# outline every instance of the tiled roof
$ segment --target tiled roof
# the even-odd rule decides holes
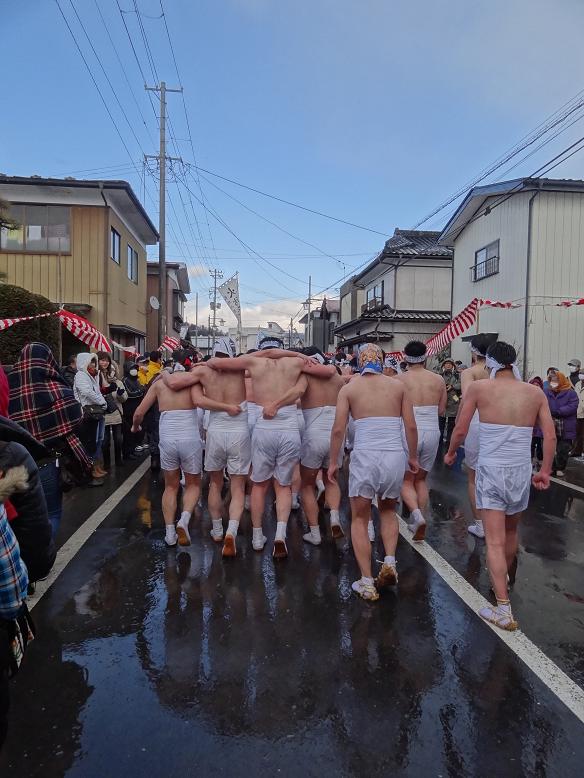
[[[378,309],[369,311],[362,314],[360,318],[368,321],[372,320],[391,321],[416,321],[440,323],[446,323],[450,321],[451,317],[449,312],[443,311],[406,311],[408,310],[397,311],[387,305]]]
[[[393,236],[386,242],[382,254],[387,255],[400,254],[404,256],[420,256],[424,257],[429,256],[450,258],[453,254],[452,250],[445,246],[438,245],[438,240],[441,233],[436,231],[401,230],[396,228]]]

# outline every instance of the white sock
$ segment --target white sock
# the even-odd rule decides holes
[[[183,511],[180,518],[179,523],[188,525],[190,521],[191,517],[191,513],[187,511]]]
[[[220,518],[218,519],[212,519],[213,531],[214,535],[219,535],[223,534],[223,526],[222,519]]]
[[[320,493],[321,493],[325,490],[325,486],[323,481],[324,480],[320,479],[316,481],[316,486],[319,492]]]
[[[412,523],[416,523],[425,521],[422,513],[420,509],[416,509],[411,512],[411,517]]]
[[[166,525],[166,538],[169,542],[173,542],[176,538],[177,537],[176,533],[176,529],[174,525]]]
[[[252,533],[252,539],[254,543],[262,543],[263,541],[264,536],[263,535],[263,531],[261,527],[258,528],[254,527]]]
[[[310,533],[312,537],[315,541],[316,542],[320,543],[321,541],[321,535],[319,526],[315,526],[310,526]]]
[[[339,512],[340,511],[331,509],[330,514],[330,518],[331,524],[340,524],[340,517]]]
[[[361,579],[361,581],[365,584],[369,585],[373,585],[375,579],[362,576]]]
[[[276,531],[275,540],[279,540],[284,541],[286,540],[286,534],[287,522],[277,521],[277,527]]]
[[[239,524],[239,520],[231,519],[230,518],[228,525],[227,534],[229,534],[233,536],[237,536]]]
[[[386,555],[384,558],[384,564],[394,566],[395,568],[396,564],[396,561],[395,556]]]
[[[483,529],[483,524],[482,520],[476,518],[475,523],[479,528]]]

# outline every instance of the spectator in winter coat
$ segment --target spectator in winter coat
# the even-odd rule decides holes
[[[128,398],[125,389],[119,378],[117,365],[113,362],[110,354],[106,352],[98,352],[98,358],[100,389],[106,400],[107,406],[107,412],[105,418],[105,430],[103,446],[104,469],[108,469],[110,465],[111,443],[113,438],[114,455],[116,465],[122,465],[122,404]]]
[[[547,397],[552,417],[556,427],[557,445],[553,468],[553,473],[559,477],[563,477],[573,443],[576,438],[577,412],[579,401],[578,396],[572,387],[571,383],[564,374],[559,371],[551,375],[547,387],[544,391]]]
[[[439,424],[441,435],[441,441],[444,436],[448,445],[455,423],[461,397],[461,383],[459,374],[456,370],[454,360],[447,359],[442,362],[441,367],[442,376],[445,382],[447,391],[447,403],[444,415],[439,418]]]
[[[145,389],[140,383],[138,377],[138,365],[134,362],[127,362],[124,366],[124,376],[123,383],[127,398],[123,406],[123,456],[125,460],[139,455],[135,451],[136,447],[142,444],[144,436],[144,432],[136,433],[131,432],[134,412],[143,398],[145,393]]]
[[[17,621],[22,633],[24,641],[28,642],[29,632],[27,623],[25,602],[27,593],[28,577],[26,566],[21,557],[18,543],[8,521],[4,503],[9,497],[13,497],[15,492],[21,492],[27,489],[27,478],[26,469],[19,467],[12,467],[0,474],[0,750],[6,738],[10,700],[9,691],[9,680],[12,673],[12,654],[11,643],[14,638]]]
[[[73,390],[75,375],[77,371],[77,355],[75,354],[69,357],[67,364],[63,367],[61,372],[64,379],[68,386]]]
[[[77,355],[77,365],[78,371],[75,376],[74,389],[75,397],[84,410],[89,406],[101,406],[104,414],[99,420],[92,419],[85,417],[84,422],[84,435],[88,452],[93,462],[92,474],[93,478],[92,484],[96,484],[107,473],[101,466],[102,449],[105,429],[105,413],[107,409],[107,403],[100,389],[98,374],[98,363],[96,354],[84,352]]]
[[[82,479],[90,471],[91,463],[78,436],[82,425],[82,411],[72,391],[66,383],[48,346],[40,343],[30,343],[24,347],[9,376],[10,390],[10,418],[28,432],[31,436],[49,449],[51,457],[41,463],[29,447],[24,444],[37,462],[54,535],[56,535],[61,520],[62,500],[61,472],[65,461],[73,462]]]
[[[539,427],[534,427],[532,435],[531,451],[532,463],[535,473],[539,470],[543,457],[543,433]],[[529,383],[539,387],[539,388],[543,390],[543,382],[541,377],[537,376],[531,379]]]
[[[144,386],[149,386],[153,379],[160,373],[162,369],[160,352],[156,351],[152,351],[150,354],[147,369],[144,371],[140,369],[139,377],[140,383]]]
[[[581,368],[579,374],[579,379],[575,385],[574,389],[579,399],[579,403],[577,411],[577,419],[576,438],[572,449],[571,456],[582,458],[584,451],[584,372]]]

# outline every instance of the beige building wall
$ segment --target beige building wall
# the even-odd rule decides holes
[[[107,230],[107,324],[123,325],[137,329],[142,333],[146,333],[147,274],[147,265],[146,250],[129,230],[110,207],[109,212],[110,225]],[[138,284],[128,279],[127,258],[127,247],[128,243],[138,252]],[[110,226],[117,230],[121,237],[120,264],[115,263],[110,257]]]
[[[399,310],[444,311],[450,311],[451,297],[451,280],[452,272],[450,267],[423,267],[411,265],[399,268],[395,274],[395,307]]]

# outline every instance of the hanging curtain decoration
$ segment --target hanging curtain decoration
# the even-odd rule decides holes
[[[575,306],[584,305],[584,298],[578,298],[576,299],[563,301],[555,305],[558,307],[570,307]]]
[[[117,349],[125,354],[132,356],[137,356],[139,353],[135,346],[125,346],[114,341],[111,341],[112,347]]]
[[[443,328],[426,342],[428,356],[434,355],[440,352],[450,344],[455,338],[460,336],[474,324],[476,320],[476,316],[480,301],[475,297],[466,307]]]
[[[96,350],[111,353],[112,349],[105,336],[88,321],[82,317],[69,311],[61,309],[56,314],[60,319],[63,326],[86,345]]]
[[[180,340],[173,338],[169,336],[166,336],[163,342],[159,348],[159,351],[166,349],[172,352],[176,350],[180,347]]]

